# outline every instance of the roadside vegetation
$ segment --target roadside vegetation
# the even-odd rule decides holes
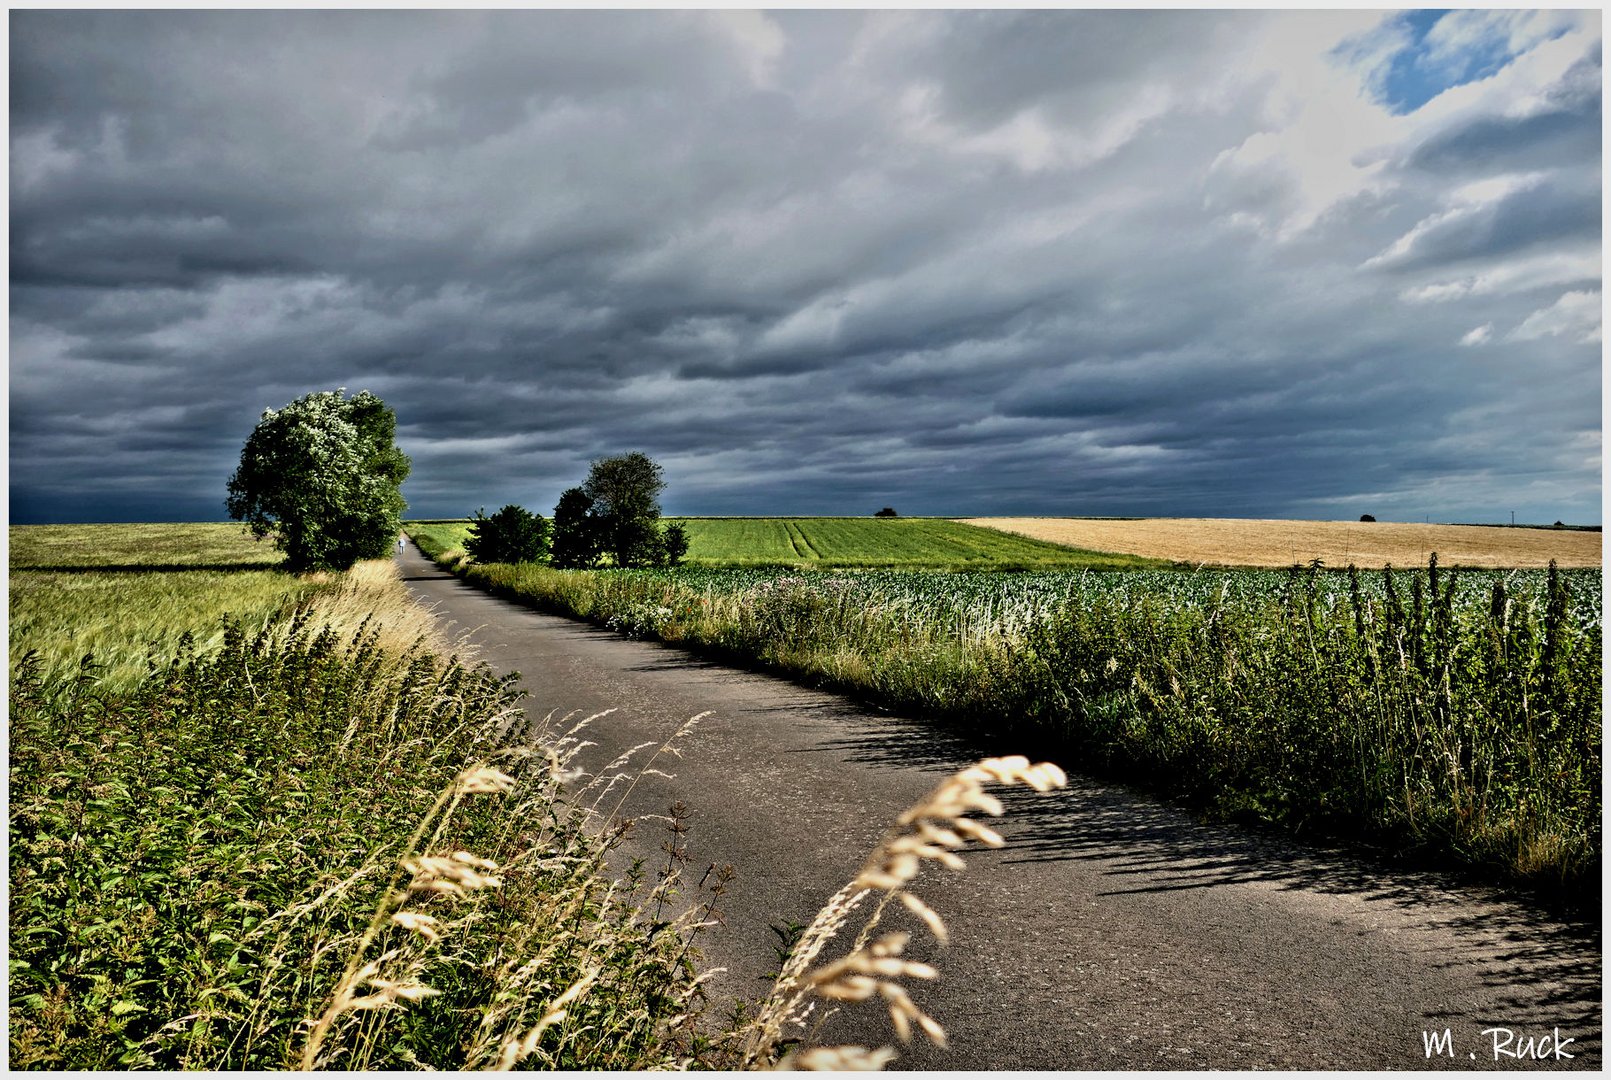
[[[421,548],[483,588],[533,606],[762,667],[994,738],[1058,748],[1083,767],[1129,780],[1225,817],[1259,821],[1468,866],[1577,902],[1597,903],[1601,848],[1601,588],[1596,572],[1451,572],[1437,568],[1366,574],[1320,570],[1014,574],[886,572],[799,573],[729,570],[560,572],[538,564],[480,565],[463,560],[450,525],[415,530]]]
[[[279,572],[280,590],[259,587],[263,569],[160,570],[162,564],[255,565],[210,525],[147,529],[147,555],[114,548],[113,527],[39,527],[12,548],[31,565],[73,565],[72,582],[97,579],[89,542],[100,533],[111,556],[144,572],[111,571],[99,588],[56,596],[53,619],[12,623],[10,692],[10,1064],[17,1069],[200,1068],[208,1069],[472,1067],[512,1061],[554,1068],[639,1068],[685,1063],[703,1052],[687,1021],[696,994],[689,947],[695,897],[675,903],[675,865],[617,884],[602,860],[619,832],[584,827],[599,789],[566,792],[558,780],[579,735],[519,713],[515,684],[437,652],[430,616],[410,603],[390,562],[359,563],[348,574],[298,578]],[[146,653],[139,672],[109,679],[99,662],[47,665],[59,627],[95,623],[120,589],[123,613],[156,605],[150,621],[110,622],[95,640],[114,654]],[[12,587],[38,599],[37,571],[14,571]],[[186,620],[142,643],[143,632],[178,614]],[[311,1052],[310,1022],[324,1022]]]

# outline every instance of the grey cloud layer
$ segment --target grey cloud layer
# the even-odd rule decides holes
[[[1544,93],[1525,108],[1484,99],[1369,148],[1378,170],[1296,227],[1312,198],[1296,159],[1313,130],[1285,132],[1292,155],[1247,152],[1292,113],[1255,43],[1277,17],[1250,13],[257,13],[26,11],[12,15],[12,512],[15,519],[221,516],[223,483],[258,412],[317,388],[372,388],[398,410],[413,512],[434,517],[517,501],[544,510],[599,454],[644,449],[667,466],[670,510],[697,512],[1120,513],[1499,519],[1508,514],[1599,521],[1599,340],[1576,300],[1560,309],[1572,332],[1516,331],[1573,292],[1598,294],[1600,109],[1597,21]]]

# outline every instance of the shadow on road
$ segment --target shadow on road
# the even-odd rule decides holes
[[[1004,864],[1078,860],[1091,864],[1112,886],[1098,895],[1157,893],[1260,884],[1276,889],[1356,897],[1413,911],[1418,925],[1445,927],[1463,944],[1437,963],[1444,968],[1468,967],[1480,959],[1481,979],[1499,993],[1491,1024],[1535,1034],[1557,1027],[1577,1040],[1570,1049],[1582,1058],[1601,1055],[1601,966],[1581,958],[1600,956],[1602,930],[1598,922],[1588,915],[1556,916],[1526,894],[1463,881],[1453,874],[1397,864],[1358,851],[1330,848],[1236,825],[1206,823],[1185,810],[1075,772],[1064,757],[1070,787],[1052,797],[1019,789],[997,790],[1007,810],[999,825],[1009,841],[1001,856]],[[950,772],[988,755],[1015,752],[1003,739],[974,739],[902,717],[869,717],[852,703],[812,706],[838,718],[849,733],[821,747],[868,765]],[[1427,1012],[1428,1027],[1445,1014]]]

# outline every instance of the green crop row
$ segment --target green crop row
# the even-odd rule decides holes
[[[1137,556],[1086,551],[952,521],[920,518],[667,518],[666,522],[682,524],[690,540],[685,565],[709,568],[894,568],[1013,570],[1161,568],[1169,564]],[[462,546],[469,523],[408,522],[407,529],[423,549],[438,551]]]

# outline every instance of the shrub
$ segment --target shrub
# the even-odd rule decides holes
[[[667,564],[671,566],[679,566],[688,550],[689,541],[685,527],[679,523],[673,523],[666,527],[662,538],[665,557]]]
[[[506,505],[488,519],[479,510],[464,545],[467,554],[481,563],[515,563],[540,561],[548,555],[550,542],[548,522],[540,515],[535,515],[516,505]]]
[[[1362,522],[1375,522],[1376,518],[1372,515],[1367,513],[1368,514],[1362,514],[1359,520]]]
[[[898,516],[897,512],[892,507],[885,507],[876,512],[873,516],[881,518],[894,518]]]

